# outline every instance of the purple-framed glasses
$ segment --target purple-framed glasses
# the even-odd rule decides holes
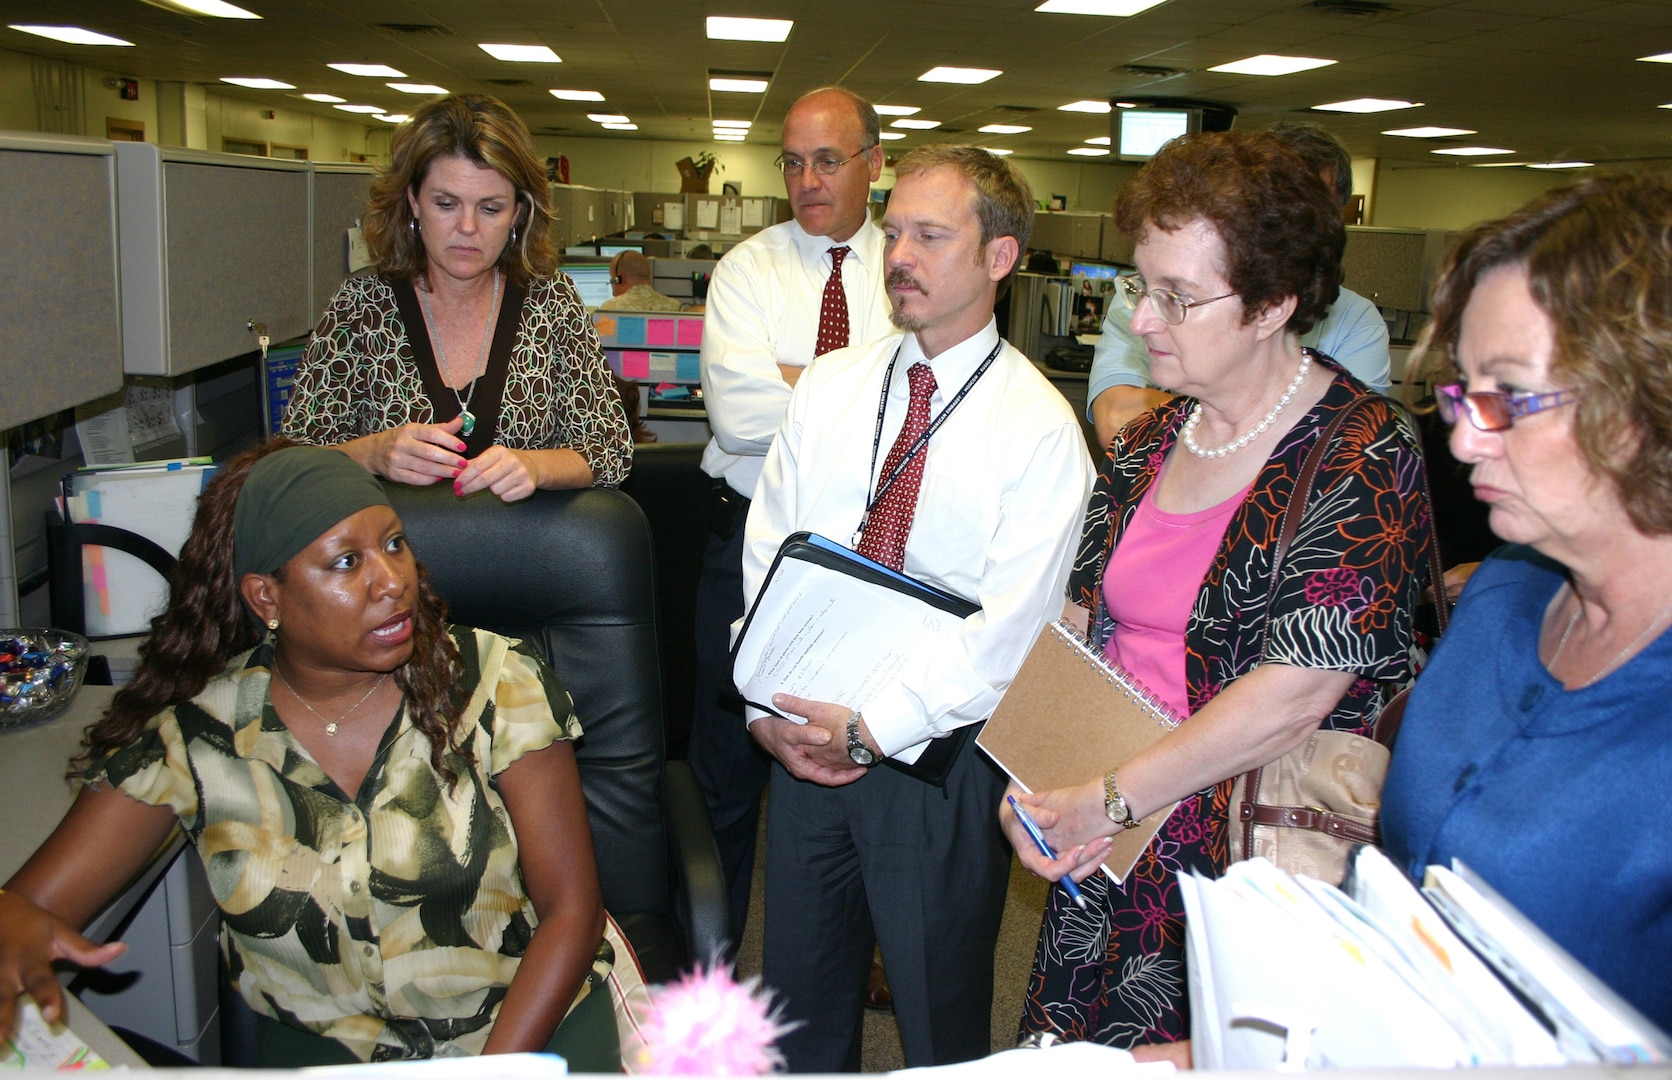
[[[1453,383],[1435,387],[1436,400],[1441,418],[1448,424],[1455,425],[1460,414],[1466,414],[1472,425],[1485,433],[1508,430],[1517,419],[1545,410],[1576,402],[1580,396],[1574,390],[1564,390],[1542,393],[1523,392],[1510,394],[1493,391],[1466,391],[1462,384]]]

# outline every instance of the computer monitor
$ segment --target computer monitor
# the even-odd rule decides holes
[[[1201,110],[1182,108],[1139,108],[1117,110],[1115,126],[1117,157],[1123,161],[1143,161],[1151,157],[1167,142],[1186,133],[1202,130]]]
[[[630,251],[644,253],[645,245],[641,242],[610,242],[600,241],[597,246],[599,256],[611,258],[620,253]]]
[[[585,257],[590,258],[597,257],[598,252],[595,244],[585,244],[583,245],[575,245],[569,246],[564,249],[564,255],[571,257]]]
[[[1070,274],[1077,277],[1102,278],[1117,278],[1121,276],[1121,271],[1119,267],[1112,265],[1098,263],[1072,262]]]
[[[569,276],[586,307],[595,309],[614,295],[608,264],[602,264],[563,266],[563,272]]]

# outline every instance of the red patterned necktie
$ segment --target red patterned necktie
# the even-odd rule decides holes
[[[832,270],[824,288],[814,357],[849,345],[849,315],[846,295],[842,285],[841,265],[850,248],[846,246],[829,248],[832,264]]]
[[[872,508],[859,547],[859,553],[897,571],[902,569],[906,542],[911,530],[928,450],[926,446],[914,456]],[[929,426],[930,399],[938,385],[929,364],[918,362],[909,367],[910,398],[905,422],[884,463],[878,483],[891,475],[900,460]]]

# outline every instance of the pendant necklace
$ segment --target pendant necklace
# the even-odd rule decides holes
[[[424,289],[418,290],[418,296],[435,352],[446,381],[457,401],[462,419],[461,434],[467,437],[471,435],[476,425],[476,418],[469,408],[477,382],[485,368],[485,361],[492,334],[500,292],[501,279],[499,270],[495,267],[492,295],[475,372],[467,387],[464,396],[460,395],[457,387],[451,385],[454,381],[438,331]]]
[[[1644,643],[1655,629],[1672,613],[1672,603],[1658,613],[1639,635],[1623,648],[1601,668],[1574,689],[1579,690],[1591,687],[1622,664],[1632,652]],[[1552,673],[1573,630],[1580,620],[1583,611],[1574,593],[1575,608],[1545,669]],[[1570,584],[1569,591],[1574,592]]]
[[[368,701],[388,677],[388,672],[383,673],[364,696],[335,721],[329,721],[291,686],[280,671],[275,660],[270,669],[290,694],[325,725],[325,733],[333,738],[338,732],[339,725]]]

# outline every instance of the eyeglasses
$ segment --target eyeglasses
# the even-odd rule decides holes
[[[1517,419],[1545,410],[1576,402],[1580,397],[1575,390],[1563,390],[1546,393],[1507,393],[1491,391],[1467,392],[1462,384],[1448,384],[1435,387],[1437,406],[1442,419],[1449,425],[1455,425],[1460,414],[1466,414],[1473,427],[1484,432],[1502,431],[1511,428]]]
[[[832,176],[847,163],[863,155],[873,148],[874,144],[863,148],[850,157],[838,160],[827,157],[821,157],[811,162],[807,162],[792,156],[780,154],[774,164],[785,176],[792,177],[800,175],[809,166],[816,174],[823,176]]]
[[[1181,325],[1191,308],[1207,304],[1236,295],[1232,293],[1201,300],[1190,299],[1175,291],[1161,288],[1146,289],[1142,283],[1142,279],[1135,275],[1126,275],[1117,279],[1124,302],[1129,309],[1136,310],[1141,299],[1148,295],[1156,312],[1164,322],[1170,325]]]

